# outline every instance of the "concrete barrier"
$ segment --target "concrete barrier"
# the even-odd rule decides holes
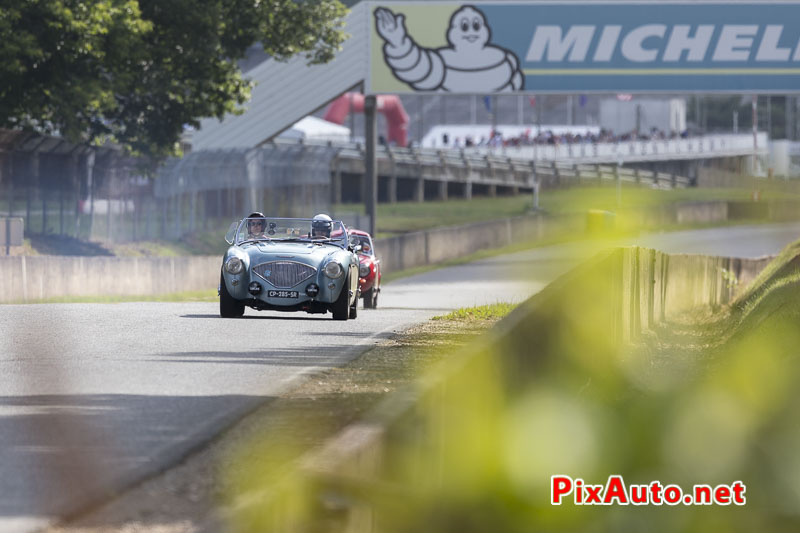
[[[0,303],[35,301],[39,299],[104,295],[125,296],[138,296],[213,289],[218,285],[221,256],[197,256],[166,258],[121,258],[42,256],[0,257]],[[375,245],[385,273],[434,264],[466,256],[481,250],[505,247],[519,242],[556,238],[566,235],[579,235],[587,232],[585,214],[555,217],[533,214],[506,219],[433,229],[376,240]],[[640,229],[695,223],[710,223],[726,221],[734,214],[736,219],[745,219],[756,214],[778,221],[800,219],[800,202],[777,201],[758,204],[746,202],[708,202],[670,205],[655,209],[641,209],[626,213],[633,221],[634,227]],[[720,269],[736,265],[718,265]]]
[[[0,302],[26,302],[53,298],[90,296],[134,296],[155,295],[216,288],[218,284],[221,256],[160,257],[155,258],[32,256],[0,257]]]
[[[584,217],[569,216],[563,217],[549,217],[540,214],[515,217],[506,219],[433,229],[376,240],[375,245],[384,273],[399,271],[411,268],[439,263],[469,255],[478,251],[504,247],[520,242],[551,238],[574,232],[584,233]]]
[[[681,224],[706,224],[728,220],[728,202],[705,202],[701,203],[695,203],[678,205],[675,209],[675,218],[674,223]]]

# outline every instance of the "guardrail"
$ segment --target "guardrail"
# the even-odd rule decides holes
[[[619,180],[624,182],[633,183],[666,189],[691,186],[692,182],[689,178],[671,173],[667,173],[615,165],[613,166],[598,164],[585,164],[569,163],[553,161],[549,164],[535,164],[537,177],[552,180],[559,182],[563,179],[576,180],[580,183],[595,181],[599,183]]]
[[[479,146],[456,148],[401,148],[380,144],[376,149],[379,176],[389,178],[389,201],[396,197],[396,178],[407,178],[444,183],[451,182],[468,184],[463,193],[466,198],[471,196],[470,184],[533,188],[541,175],[555,180],[576,178],[580,180],[596,178],[600,181],[614,179],[666,188],[690,185],[690,181],[684,177],[625,167],[624,164],[713,158],[761,156],[768,154],[768,137],[766,133],[758,133],[755,146],[753,136],[749,134],[714,135],[681,139],[654,139],[599,143],[581,142],[558,144],[537,144],[521,146]],[[342,172],[364,174],[364,147],[359,143],[328,144],[338,150],[332,164],[334,175],[334,203],[340,197],[338,179]],[[417,200],[424,198],[424,183],[421,182],[415,194]],[[447,196],[446,187],[442,186],[438,196],[444,200]],[[293,144],[298,141],[276,140],[275,144]],[[312,146],[319,143],[307,142]]]
[[[376,151],[379,178],[388,179],[388,197],[390,202],[397,200],[397,178],[418,180],[413,197],[420,202],[425,196],[424,181],[439,182],[438,196],[441,200],[448,197],[446,184],[450,182],[460,184],[462,188],[459,194],[467,198],[472,196],[472,185],[497,186],[532,189],[542,184],[546,187],[560,184],[562,180],[608,182],[618,180],[663,188],[687,187],[693,183],[687,177],[647,170],[620,166],[617,157],[599,157],[595,163],[590,156],[582,160],[535,158],[525,150],[529,148],[497,150],[485,149],[433,149],[399,148],[382,145]],[[341,173],[361,174],[365,173],[363,148],[359,145],[341,145],[331,164],[333,172],[333,203],[341,203]],[[594,145],[603,154],[611,147]],[[549,147],[553,152],[558,148]],[[496,191],[490,190],[492,196]]]
[[[612,143],[593,143],[587,142],[559,144],[545,144],[525,146],[475,147],[464,149],[479,154],[495,154],[538,161],[582,162],[603,163],[659,161],[747,156],[769,154],[767,133],[762,132],[757,134],[757,147],[752,134],[734,134],[714,135],[681,139],[658,139],[623,141]]]

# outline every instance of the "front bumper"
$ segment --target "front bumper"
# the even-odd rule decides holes
[[[260,277],[248,271],[237,275],[225,274],[223,275],[229,294],[237,300],[257,309],[294,310],[305,310],[321,305],[326,308],[338,298],[345,284],[346,276],[335,279],[331,279],[321,273],[288,289],[277,289]],[[294,291],[298,293],[296,298],[272,297],[267,296],[270,290],[275,290],[283,292]],[[310,284],[315,284],[320,288],[318,293],[314,298],[305,293]],[[249,285],[254,281],[260,284],[261,290],[259,294],[250,293]]]

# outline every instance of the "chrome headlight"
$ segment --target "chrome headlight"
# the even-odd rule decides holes
[[[234,275],[238,274],[242,272],[244,266],[242,261],[239,257],[233,256],[227,260],[225,264],[225,268],[227,272]]]
[[[330,261],[324,268],[324,272],[326,276],[332,279],[337,279],[343,275],[344,271],[341,265],[334,261]]]
[[[365,264],[361,264],[359,268],[359,276],[363,278],[367,277],[369,275],[370,271],[369,267]]]

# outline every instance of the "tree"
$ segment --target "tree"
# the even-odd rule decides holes
[[[71,0],[0,0],[0,127],[59,134],[77,142],[100,142],[111,139],[140,154],[159,158],[173,153],[185,125],[198,126],[201,118],[234,112],[248,99],[251,85],[243,76],[236,63],[253,43],[261,42],[266,53],[280,61],[302,53],[310,64],[330,61],[345,38],[342,19],[347,9],[335,0]]]

